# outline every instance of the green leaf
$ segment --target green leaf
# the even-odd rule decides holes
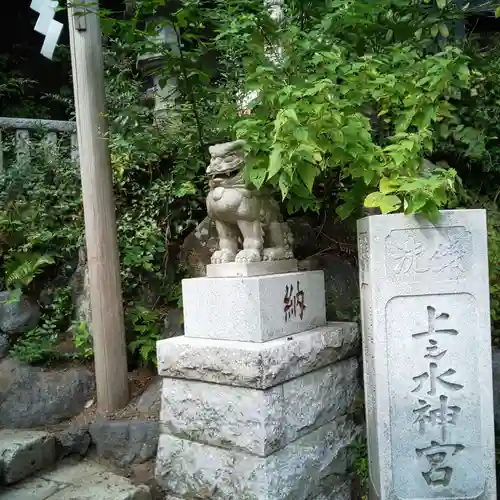
[[[436,223],[438,222],[440,218],[440,214],[439,209],[433,201],[429,200],[426,204],[422,209],[422,211],[431,222]]]
[[[442,37],[447,38],[449,35],[449,30],[445,23],[441,23],[439,26],[439,31]]]
[[[416,193],[407,200],[407,205],[405,209],[405,214],[413,214],[421,212],[424,207],[428,201],[428,197],[423,193]]]
[[[257,168],[253,168],[249,169],[247,174],[248,176],[248,180],[258,189],[260,189],[265,181],[267,172],[267,170],[261,167],[255,167]]]
[[[379,207],[383,214],[391,213],[397,210],[401,207],[401,200],[398,196],[394,195],[387,195],[382,198],[379,204]]]
[[[500,16],[500,7],[497,7],[495,10],[495,18],[499,18]]]
[[[443,9],[444,9],[447,3],[447,0],[436,0],[437,7],[442,10]]]
[[[368,168],[365,168],[363,174],[363,178],[364,182],[366,185],[370,185],[373,181],[375,177],[376,172],[372,169]]]
[[[280,171],[281,167],[281,156],[282,150],[281,146],[275,146],[272,151],[269,160],[269,167],[267,173],[267,178],[270,179],[276,175]]]
[[[283,115],[288,118],[292,120],[294,122],[298,124],[299,122],[298,117],[294,109],[292,108],[285,108],[287,109],[283,110]]]
[[[352,214],[354,210],[354,206],[349,203],[345,203],[336,208],[336,212],[342,221],[346,219]]]
[[[397,190],[398,186],[399,185],[395,182],[385,177],[381,178],[381,179],[379,183],[379,191],[383,194],[389,194]]]
[[[304,183],[310,193],[312,192],[313,187],[315,179],[318,173],[318,169],[313,165],[304,163],[297,167],[297,171],[300,178]]]
[[[385,195],[379,192],[369,193],[364,202],[364,205],[368,208],[380,208],[383,214],[393,212],[400,208],[401,204],[401,201],[399,197],[395,195]]]
[[[282,197],[283,201],[287,196],[290,188],[290,180],[288,176],[285,172],[282,172],[280,176],[278,184],[279,184],[279,188],[281,192]]]
[[[390,155],[396,166],[398,166],[398,167],[403,164],[406,160],[406,156],[403,152],[399,151],[394,151],[390,153]]]
[[[381,200],[384,196],[383,194],[377,191],[371,193],[365,198],[364,202],[364,206],[368,208],[378,208]]]

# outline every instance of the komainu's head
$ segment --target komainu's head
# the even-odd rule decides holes
[[[211,156],[211,160],[206,172],[211,182],[217,184],[229,181],[239,174],[244,166],[244,152],[243,148],[245,144],[245,140],[239,140],[215,145],[209,148],[209,152]]]

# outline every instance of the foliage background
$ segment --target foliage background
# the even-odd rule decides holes
[[[363,207],[386,211],[423,212],[432,219],[439,208],[487,206],[489,217],[490,261],[493,326],[498,336],[500,312],[500,256],[498,196],[500,173],[500,149],[498,145],[500,53],[496,34],[468,31],[465,37],[456,36],[455,26],[478,25],[466,19],[466,12],[443,0],[431,4],[412,0],[286,1],[286,22],[276,25],[259,0],[185,0],[167,4],[158,0],[142,0],[125,16],[123,4],[105,5],[100,14],[106,39],[106,87],[110,127],[110,145],[117,210],[122,279],[131,359],[149,363],[154,361],[154,346],[163,329],[163,318],[169,308],[179,304],[182,269],[177,258],[182,240],[204,216],[205,171],[208,145],[242,136],[248,140],[248,179],[258,186],[269,184],[283,198],[286,211],[299,217],[310,211],[319,219],[360,216]],[[92,355],[87,325],[72,323],[73,311],[69,286],[83,241],[83,218],[78,170],[69,158],[68,139],[63,137],[50,153],[38,134],[31,140],[31,162],[16,161],[8,140],[6,153],[10,166],[1,177],[0,230],[4,287],[23,291],[40,302],[43,314],[39,326],[15,341],[14,354],[31,362],[53,361],[67,356],[58,346],[69,334],[77,348],[70,355],[86,359]],[[13,50],[0,56],[0,115],[72,119],[73,111],[69,78],[58,78],[57,88],[39,89],[33,75],[14,63]],[[178,85],[177,105],[167,121],[155,121],[146,91],[145,76],[137,71],[136,56],[159,49],[147,38],[156,32],[143,21],[159,14],[178,31],[178,53],[161,46],[163,80],[175,77]],[[241,115],[236,104],[240,95],[257,90],[250,114]],[[69,65],[67,45],[58,48],[57,67],[68,77]],[[281,53],[279,62],[269,60],[268,53]]]

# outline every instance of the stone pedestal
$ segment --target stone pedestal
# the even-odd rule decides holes
[[[443,211],[436,225],[421,218],[399,215],[370,216],[358,222],[362,320],[368,444],[371,488],[373,500],[414,499],[475,499],[496,500],[494,435],[492,395],[490,319],[486,228],[486,219],[484,210]]]
[[[324,325],[326,315],[325,304],[324,280],[322,271],[309,271],[249,277],[215,278],[204,277],[183,280],[182,286],[185,336],[196,338],[207,338],[253,342],[263,342]]]
[[[359,346],[358,328],[353,323],[325,323],[323,277],[322,272],[292,272],[287,274],[233,278],[197,278],[183,281],[186,335],[158,342],[158,370],[163,379],[160,439],[156,467],[156,478],[168,493],[168,499],[261,500],[347,500],[351,498],[349,476],[350,448],[360,431],[354,422],[352,411],[359,392],[357,351]]]

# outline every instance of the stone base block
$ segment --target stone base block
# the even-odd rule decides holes
[[[185,336],[189,337],[254,342],[263,342],[287,336],[326,324],[324,277],[322,271],[308,271],[255,277],[221,278],[197,278],[182,280]]]
[[[161,376],[180,379],[195,380],[219,384],[260,389],[266,389],[358,354],[360,347],[360,334],[357,324],[332,322],[324,326],[282,338],[263,343],[258,343],[192,338],[183,336],[162,340],[157,343],[158,372]]]
[[[279,274],[298,271],[298,263],[296,259],[285,259],[287,260],[270,261],[243,263],[235,262],[220,264],[208,264],[206,270],[206,277],[241,277],[260,276],[274,274]]]
[[[218,500],[308,500],[312,499],[329,500],[333,498],[327,493],[333,485],[341,491],[343,482],[347,482],[346,475],[350,460],[349,447],[357,437],[359,430],[349,417],[341,417],[333,421],[289,444],[284,448],[266,457],[261,457],[240,451],[230,450],[190,441],[166,434],[160,436],[155,475],[160,485],[173,497]]]
[[[56,461],[55,438],[48,433],[40,431],[26,431],[4,429],[0,431],[0,484],[4,484],[9,485],[20,481],[42,469],[50,466]]]
[[[315,429],[347,413],[360,391],[357,358],[352,357],[265,390],[228,386],[195,381],[167,378],[163,379],[162,404],[160,418],[163,432],[194,441],[224,448],[236,449],[263,457],[268,456]]]

